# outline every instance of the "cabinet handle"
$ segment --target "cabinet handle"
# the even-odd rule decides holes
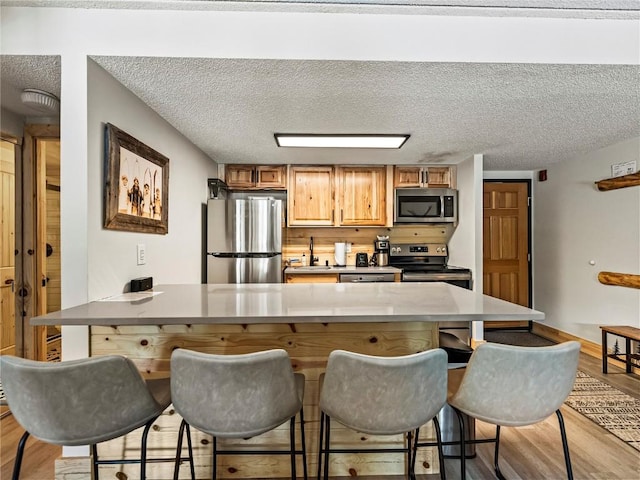
[[[255,176],[256,172],[255,170],[251,170],[251,174],[250,181],[252,183],[257,183],[256,178],[255,180],[256,174]]]
[[[340,216],[340,222],[342,225],[343,221],[343,209],[341,209]]]
[[[335,210],[332,210],[331,221],[332,225],[334,223],[335,219]]]
[[[429,175],[427,170],[426,170],[422,173],[424,173],[424,184],[427,185],[428,185],[429,181]]]

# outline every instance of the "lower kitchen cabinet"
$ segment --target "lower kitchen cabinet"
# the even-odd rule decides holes
[[[336,273],[329,274],[285,274],[285,283],[339,283],[339,275]]]

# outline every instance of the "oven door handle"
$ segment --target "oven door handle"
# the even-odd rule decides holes
[[[440,281],[463,280],[471,280],[471,275],[464,273],[445,273],[441,274],[435,273],[415,273],[405,272],[402,277],[403,281],[433,281],[431,282]]]

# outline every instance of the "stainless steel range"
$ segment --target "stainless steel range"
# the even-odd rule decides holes
[[[402,282],[433,282],[437,281],[444,282],[469,289],[472,287],[472,273],[468,268],[457,267],[448,265],[448,249],[446,244],[432,243],[410,244],[392,244],[390,246],[389,265],[403,269]]]
[[[402,282],[444,282],[468,289],[472,289],[472,272],[467,268],[448,266],[448,248],[446,244],[430,243],[423,243],[419,244],[390,244],[389,265],[403,269]],[[439,322],[440,345],[448,354],[450,363],[466,362],[470,354],[471,322]]]

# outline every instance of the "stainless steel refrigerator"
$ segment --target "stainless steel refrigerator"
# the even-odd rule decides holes
[[[207,207],[207,283],[282,283],[282,222],[283,200],[265,197],[263,198],[231,199],[209,199]]]

